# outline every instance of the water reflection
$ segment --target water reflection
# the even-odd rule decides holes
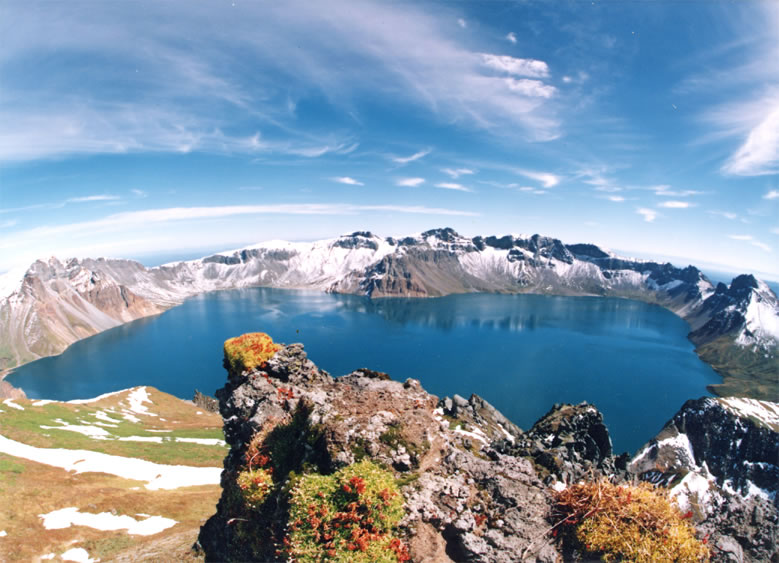
[[[444,395],[478,393],[522,427],[528,427],[555,402],[593,402],[605,413],[617,449],[634,449],[655,432],[689,398],[706,394],[705,385],[719,381],[718,376],[698,359],[686,337],[689,328],[681,319],[658,307],[621,299],[469,294],[433,299],[376,299],[301,291],[246,289],[200,295],[158,317],[129,323],[74,344],[62,356],[43,359],[18,369],[8,380],[35,398],[68,399],[89,397],[134,385],[151,385],[183,398],[190,398],[195,388],[210,393],[224,384],[221,344],[228,338],[248,331],[268,331],[279,343],[303,342],[311,360],[337,376],[365,366],[390,373],[394,379],[417,378],[431,394]]]

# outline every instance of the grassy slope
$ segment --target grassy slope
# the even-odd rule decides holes
[[[746,348],[735,345],[732,338],[728,336],[724,336],[695,349],[702,360],[708,363],[719,373],[723,376],[723,383],[709,386],[709,390],[720,396],[743,396],[770,401],[776,401],[779,396],[779,356],[776,351],[771,354],[753,352],[750,348]]]
[[[101,473],[75,473],[0,453],[0,497],[5,507],[0,513],[0,530],[5,530],[8,536],[0,538],[0,561],[28,561],[49,553],[59,554],[73,547],[85,547],[92,558],[110,559],[125,558],[155,558],[155,554],[164,560],[187,560],[193,557],[187,550],[196,539],[199,527],[213,512],[221,492],[218,484],[167,490],[151,491],[144,488],[144,483]],[[221,438],[221,417],[147,386],[151,403],[143,403],[154,416],[133,413],[141,422],[131,422],[122,418],[122,412],[130,409],[126,392],[87,404],[55,403],[33,407],[35,401],[15,400],[24,410],[0,403],[0,435],[37,447],[91,450],[126,457],[140,458],[157,463],[221,467],[226,447],[175,442],[174,437]],[[45,530],[38,515],[68,507],[77,507],[81,512],[126,514],[143,521],[139,513],[162,516],[180,522],[171,528],[152,536],[132,536],[123,531],[101,531],[86,527],[71,527],[59,530]],[[98,410],[119,421],[117,428],[102,427],[112,435],[109,439],[99,440],[71,431],[59,429],[41,429],[40,426],[61,426],[57,419],[69,424],[94,426]],[[163,443],[121,442],[113,438],[121,436],[150,436],[163,438]],[[171,430],[162,433],[149,430]]]

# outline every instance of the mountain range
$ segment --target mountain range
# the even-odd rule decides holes
[[[729,286],[721,283],[715,285],[696,267],[679,268],[670,264],[620,257],[593,244],[566,244],[552,237],[512,235],[467,238],[446,227],[403,238],[383,238],[368,232],[357,232],[332,239],[310,242],[271,241],[190,261],[183,261],[150,268],[132,260],[103,258],[35,261],[26,271],[0,275],[0,370],[7,370],[42,357],[59,354],[73,342],[134,319],[158,314],[194,295],[208,291],[262,286],[266,287],[306,289],[380,297],[434,297],[457,293],[480,292],[623,297],[664,306],[688,322],[691,328],[689,336],[701,358],[726,378],[711,390],[722,395],[736,394],[773,400],[779,393],[779,302],[770,287],[750,274],[735,277]]]

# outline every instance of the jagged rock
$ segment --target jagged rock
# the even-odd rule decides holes
[[[577,405],[563,404],[555,404],[552,409],[536,422],[531,429],[514,444],[504,442],[499,446],[507,453],[532,459],[547,483],[558,481],[565,483],[572,483],[584,478],[590,479],[602,476],[613,476],[624,469],[624,460],[613,457],[611,440],[601,413],[594,407],[586,403]]]
[[[715,560],[728,561],[767,561],[779,557],[779,501],[776,494],[779,489],[779,404],[742,398],[702,399],[688,401],[654,438],[639,451],[629,465],[631,471],[642,479],[669,487],[683,509],[688,510],[702,532],[710,534]]]
[[[218,400],[212,397],[206,395],[202,393],[196,389],[193,398],[193,403],[197,406],[207,411],[217,413],[219,412],[219,404]]]
[[[291,419],[299,405],[306,405],[309,430],[321,438],[312,446],[309,434],[301,433],[287,446],[298,454],[300,466],[309,463],[326,473],[366,457],[393,470],[406,484],[401,489],[406,501],[406,515],[401,523],[401,534],[410,547],[413,560],[425,560],[431,550],[457,561],[554,561],[559,556],[546,533],[551,506],[550,490],[539,480],[532,465],[524,459],[499,453],[489,446],[495,440],[519,437],[521,431],[487,403],[475,395],[469,400],[457,398],[457,419],[447,420],[437,398],[428,394],[417,381],[395,382],[363,369],[337,379],[318,369],[306,356],[301,344],[293,344],[282,348],[261,370],[229,375],[227,384],[217,392],[225,425],[225,435],[230,448],[222,480],[224,492],[216,513],[201,530],[200,541],[209,560],[236,560],[247,557],[240,535],[233,532],[230,495],[236,490],[234,480],[252,436],[274,421]],[[265,555],[270,559],[276,557],[271,549]],[[272,530],[277,523],[268,522],[267,530]]]

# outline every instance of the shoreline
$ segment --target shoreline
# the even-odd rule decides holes
[[[127,324],[161,315],[168,311],[181,305],[187,300],[193,297],[209,293],[246,289],[264,288],[277,290],[308,291],[319,293],[331,293],[335,295],[346,295],[364,297],[372,300],[377,299],[435,299],[452,295],[465,294],[498,295],[534,295],[554,297],[614,298],[638,302],[663,308],[682,320],[691,328],[689,321],[672,309],[652,300],[643,300],[633,296],[620,296],[585,293],[560,294],[544,292],[525,291],[517,292],[476,292],[454,293],[432,296],[417,296],[411,297],[400,295],[385,295],[376,297],[352,293],[341,293],[324,291],[320,289],[291,287],[282,288],[258,285],[235,288],[228,288],[206,291],[194,294],[160,312],[144,316],[128,321],[119,323],[115,326],[74,341],[70,343],[59,353],[40,357],[28,362],[0,371],[0,398],[4,398],[3,387],[12,391],[18,391],[24,396],[24,390],[20,387],[14,387],[4,379],[17,369],[40,359],[59,356],[69,349],[75,343]],[[716,384],[707,385],[705,390],[717,397],[724,396],[719,394],[716,389],[726,383],[726,378],[734,377],[719,370],[700,356],[699,348],[689,337],[689,332],[686,339],[694,346],[693,351],[698,359],[714,371],[723,380]]]

